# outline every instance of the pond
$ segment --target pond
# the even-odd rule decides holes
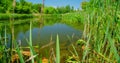
[[[50,41],[52,37],[52,41],[54,42],[56,41],[56,37],[57,33],[59,35],[60,43],[63,44],[61,43],[66,43],[71,44],[68,42],[74,42],[79,39],[80,39],[82,34],[83,26],[82,24],[77,24],[79,23],[75,24],[68,24],[55,21],[51,22],[53,21],[45,21],[41,23],[40,24],[41,20],[39,23],[39,20],[18,20],[14,21],[14,32],[15,38],[17,42],[21,41],[22,46],[28,46],[27,41],[28,39],[29,41],[29,36],[30,28],[29,30],[30,26],[30,21],[33,21],[32,28],[32,41],[34,46],[38,45],[39,44],[41,46],[46,44],[50,42]],[[9,38],[10,36],[10,27],[8,25],[7,30]],[[3,24],[10,24],[7,22],[9,22],[10,21],[5,21],[3,21],[8,23],[5,23]],[[4,29],[4,26],[3,27]]]
[[[73,29],[75,28],[68,25],[60,23],[56,23],[52,25],[46,25],[41,28],[39,27],[34,27],[33,25],[32,32],[32,38],[33,42],[32,40],[34,46],[35,45],[40,44],[38,45],[47,44],[49,42],[50,42],[51,37],[54,42],[57,41],[55,40],[56,38],[57,33],[59,36],[60,41],[61,43],[64,42],[69,42],[69,39],[68,37],[72,37],[70,39],[72,39],[74,41],[78,40],[81,36],[82,32],[81,30]],[[16,39],[18,40],[16,41],[21,40],[22,44],[22,46],[26,46],[27,45],[26,38],[29,38],[29,34],[30,30],[23,31],[21,30],[17,30]],[[24,28],[28,26],[24,25],[26,26],[22,26],[20,25],[21,28]]]
[[[73,43],[77,41],[77,40],[81,38],[83,29],[83,25],[79,23],[65,23],[58,21],[51,21],[53,20],[47,21],[42,21],[38,19],[37,20],[35,19],[30,20],[32,19],[28,20],[15,20],[14,23],[14,30],[15,38],[17,42],[21,42],[21,45],[24,49],[24,47],[28,47],[28,43],[27,43],[28,41],[26,40],[29,40],[30,25],[30,21],[32,21],[32,40],[33,46],[39,46],[42,51],[41,53],[45,53],[46,49],[48,53],[48,50],[50,50],[50,48],[54,48],[55,50],[55,45],[57,33],[59,35],[60,43],[61,53],[62,51],[64,57],[64,52],[67,52],[61,49],[66,49],[68,47]],[[10,41],[11,36],[10,38],[11,33],[10,35],[10,30],[8,32],[9,40],[9,44],[11,40]],[[47,54],[43,54],[44,57]],[[7,27],[7,29],[11,29],[8,27]],[[26,48],[25,50],[27,50]]]

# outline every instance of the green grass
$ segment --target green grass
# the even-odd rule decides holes
[[[14,42],[16,47],[16,50],[20,60],[20,63],[25,63],[22,53],[17,43],[18,42]]]
[[[57,34],[56,45],[56,63],[60,63],[60,47],[59,44],[60,46],[59,41],[59,36]]]
[[[31,14],[13,14],[15,15],[11,14],[0,14],[0,20],[9,20],[13,18],[16,19],[21,19],[32,18],[34,16]]]
[[[49,20],[56,22],[68,23],[72,23],[70,24],[75,23],[83,23],[83,17],[81,12],[79,12],[81,11],[72,13],[60,14],[48,14],[38,15],[40,18],[41,20],[43,17],[44,21],[51,21]]]
[[[103,62],[101,63],[108,62],[115,62],[119,63],[120,61],[120,57],[118,53],[119,53],[118,46],[114,46],[116,45],[116,42],[119,42],[117,37],[119,37],[116,35],[120,35],[119,32],[119,28],[118,30],[119,26],[119,20],[117,15],[119,14],[116,14],[120,11],[119,6],[120,6],[119,3],[120,1],[116,2],[112,2],[112,0],[90,0],[90,1],[89,5],[91,5],[85,8],[87,9],[83,12],[86,13],[83,15],[87,18],[84,18],[84,25],[86,25],[86,34],[87,34],[85,38],[87,37],[87,41],[86,39],[88,45],[86,45],[86,49],[83,53],[83,60],[81,61],[85,62],[83,61],[90,62],[88,61],[97,62]],[[91,49],[92,50],[87,50],[88,46],[89,45]],[[118,44],[120,43],[117,43],[117,45]]]
[[[70,13],[62,14],[62,19],[61,20],[62,22],[71,23],[83,23],[83,17],[81,12],[73,12],[75,13]]]
[[[30,23],[30,34],[29,39],[30,43],[29,41],[30,47],[31,58],[33,56],[34,56],[34,51],[32,45],[32,20]],[[34,63],[34,58],[32,59],[32,63]]]

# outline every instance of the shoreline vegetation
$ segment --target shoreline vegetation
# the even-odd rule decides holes
[[[8,48],[6,47],[7,39],[7,35],[6,37],[7,32],[6,25],[0,30],[0,39],[4,37],[4,40],[0,40],[0,63],[11,63],[12,57],[13,56],[17,53],[17,57],[13,63],[25,63],[23,62],[33,63],[37,62],[38,63],[62,63],[103,63],[120,63],[120,0],[91,0],[83,2],[81,4],[82,11],[79,10],[80,12],[75,11],[73,7],[68,6],[62,7],[52,8],[54,7],[45,7],[43,12],[44,3],[44,1],[42,5],[40,4],[33,4],[24,0],[20,0],[20,2],[16,2],[15,13],[16,13],[14,17],[15,18],[17,19],[20,18],[34,17],[33,13],[31,16],[32,11],[33,12],[38,13],[44,12],[40,16],[36,14],[34,15],[38,18],[49,20],[54,18],[56,20],[63,20],[63,23],[79,23],[79,22],[84,24],[84,29],[82,38],[79,38],[79,40],[73,43],[72,40],[73,36],[70,37],[68,36],[69,41],[72,43],[69,47],[64,50],[67,50],[69,54],[62,58],[62,54],[66,54],[61,52],[60,46],[59,35],[56,36],[56,42],[55,49],[51,48],[51,50],[49,49],[50,52],[48,52],[48,49],[44,47],[46,47],[53,44],[54,43],[49,43],[42,48],[44,48],[44,50],[47,50],[44,54],[37,53],[35,50],[33,45],[32,44],[32,27],[33,21],[30,21],[29,25],[30,29],[29,39],[26,39],[27,43],[29,46],[29,53],[27,52],[25,52],[31,55],[25,57],[22,51],[24,50],[19,47],[19,42],[17,43],[14,38],[14,25],[12,21],[11,22],[10,27],[11,25],[11,36],[12,38],[10,48]],[[11,15],[13,18],[13,15],[11,14],[4,14],[4,13],[9,12],[13,13],[11,11],[12,8],[8,6],[7,4],[10,4],[11,0],[7,0],[5,1],[9,1],[8,3],[4,3],[5,0],[0,0],[0,2],[2,5],[0,3],[0,6],[4,5],[5,4],[6,5],[5,8],[1,7],[0,7],[0,11],[4,12],[0,15],[1,19],[10,19]],[[16,51],[14,54],[13,49],[17,50]],[[39,52],[44,51],[42,50],[37,51]],[[38,46],[39,49],[42,46]],[[28,13],[29,14],[24,14],[24,13]],[[58,18],[61,17],[63,18]],[[42,12],[41,10],[42,8]],[[14,48],[13,46],[14,44]]]
[[[6,14],[0,13],[0,20],[9,20],[13,18],[16,19],[21,19],[32,18],[34,16],[31,14]]]
[[[8,21],[12,19],[13,18],[17,20],[18,19],[26,19],[35,18],[42,19],[43,18],[45,20],[53,20],[51,19],[56,20],[54,19],[61,21],[65,23],[69,22],[70,23],[83,23],[82,20],[83,20],[81,15],[80,12],[73,12],[75,13],[71,13],[59,14],[0,14],[0,20],[8,20]]]

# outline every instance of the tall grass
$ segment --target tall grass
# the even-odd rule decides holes
[[[60,51],[59,40],[59,36],[57,34],[56,45],[56,63],[60,63]]]
[[[14,42],[16,47],[16,50],[20,60],[20,63],[25,63],[22,53],[22,51],[20,49],[18,44],[16,43],[18,42]]]
[[[30,55],[29,59],[25,60],[24,59],[21,49],[19,48],[17,42],[15,42],[16,50],[18,54],[20,61],[20,63],[24,63],[30,61],[30,59],[32,63],[34,63],[34,58],[38,55],[34,55],[35,53],[34,49],[32,45],[32,21],[30,21],[30,28],[29,41],[26,39],[28,44],[30,48],[31,57]]]
[[[120,33],[119,28],[118,30],[120,24],[118,24],[119,20],[117,14],[120,10],[119,8],[120,4],[119,5],[120,1],[118,0],[90,0],[90,1],[84,12],[85,13],[84,18],[84,22],[85,20],[84,24],[86,25],[85,29],[86,33],[84,33],[88,35],[86,35],[87,41],[86,39],[87,43],[86,46],[84,47],[86,47],[83,53],[83,60],[81,61],[86,62],[91,62],[89,61],[96,62],[102,62],[100,63],[109,62],[113,62],[111,63],[115,62],[119,63],[120,61],[119,50],[117,50],[119,46],[116,46],[116,44],[120,44],[118,37],[120,37],[119,31]],[[89,46],[90,50],[86,48],[88,48]]]
[[[76,23],[83,23],[83,20],[81,12],[73,12],[75,13],[70,13],[62,14],[61,21],[65,23],[73,23],[71,24]]]
[[[41,18],[40,19],[44,18],[44,21],[48,21],[47,22],[51,20],[52,21],[56,22],[69,23],[73,24],[74,23],[83,23],[83,18],[81,17],[83,17],[81,12],[73,12],[75,13],[71,13],[61,14],[47,14],[39,15],[37,16]]]
[[[29,39],[30,43],[29,41],[30,47],[31,58],[33,55],[34,55],[32,45],[32,21],[30,21],[30,34]],[[34,63],[34,57],[32,60],[32,63]]]
[[[7,46],[7,42],[8,44],[7,40],[8,36],[7,38],[7,31],[6,24],[5,24],[1,26],[0,35],[0,62],[8,63],[6,62],[10,63],[10,58],[9,60],[10,56],[9,54],[8,51],[9,53],[9,48]]]

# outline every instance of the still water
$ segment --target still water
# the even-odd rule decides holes
[[[57,33],[59,36],[60,47],[61,61],[62,61],[66,60],[64,58],[68,57],[70,54],[71,53],[67,50],[70,49],[72,52],[73,48],[69,47],[72,43],[74,43],[79,39],[81,38],[83,29],[83,25],[79,23],[65,23],[57,21],[51,21],[53,20],[49,21],[33,20],[17,20],[15,21],[14,22],[14,33],[16,42],[20,43],[18,42],[20,42],[22,47],[23,47],[24,50],[28,50],[29,48],[26,49],[27,46],[28,48],[28,43],[26,42],[29,42],[30,26],[30,21],[32,21],[32,40],[33,46],[40,46],[40,50],[37,49],[38,52],[39,50],[40,55],[41,53],[43,57],[47,57],[51,54],[50,53],[51,48],[53,48],[55,52],[55,45]],[[0,32],[2,28],[3,29],[2,32],[4,32],[4,30],[5,26],[4,26],[5,24],[7,28],[8,44],[10,46],[9,44],[11,40],[11,31],[9,21],[5,21],[0,23],[0,28],[1,26],[0,30]],[[53,43],[47,46],[46,45],[50,43],[52,42]],[[4,33],[3,34],[4,36]]]
[[[15,38],[17,42],[21,42],[21,44],[23,47],[28,46],[28,43],[27,43],[29,40],[30,25],[30,21],[33,21],[32,28],[32,40],[33,46],[42,46],[49,43],[51,40],[55,43],[56,41],[56,37],[57,33],[59,35],[60,43],[60,44],[64,44],[65,46],[71,44],[71,42],[75,42],[79,39],[81,38],[82,32],[83,27],[82,24],[76,23],[78,24],[66,23],[68,24],[61,22],[54,21],[50,20],[52,21],[48,21],[32,20],[18,20],[14,21],[14,32]],[[6,32],[8,32],[8,36],[10,37],[9,31],[10,33],[10,29],[11,28],[7,27],[8,31]],[[9,20],[6,24],[9,25]],[[9,39],[9,41],[11,41],[10,38]],[[3,23],[5,24],[5,22]],[[4,29],[4,26],[3,27]]]
[[[66,42],[66,45],[68,45],[71,41],[74,42],[79,39],[81,38],[82,32],[80,29],[76,29],[72,26],[66,24],[60,23],[55,23],[51,25],[47,24],[49,25],[43,25],[42,27],[38,26],[34,26],[33,24],[32,31],[32,41],[34,46],[39,45],[41,46],[46,44],[50,42],[51,39],[54,43],[56,40],[56,35],[58,34],[59,35],[60,43],[61,44],[65,42]],[[17,41],[21,41],[22,46],[27,46],[28,45],[26,39],[30,40],[29,39],[29,34],[30,30],[29,29],[29,25],[27,24],[23,24],[25,25],[20,25],[15,28],[15,30],[17,30],[15,34],[16,38]],[[24,28],[28,27],[27,30],[23,31],[22,29],[26,29]]]

